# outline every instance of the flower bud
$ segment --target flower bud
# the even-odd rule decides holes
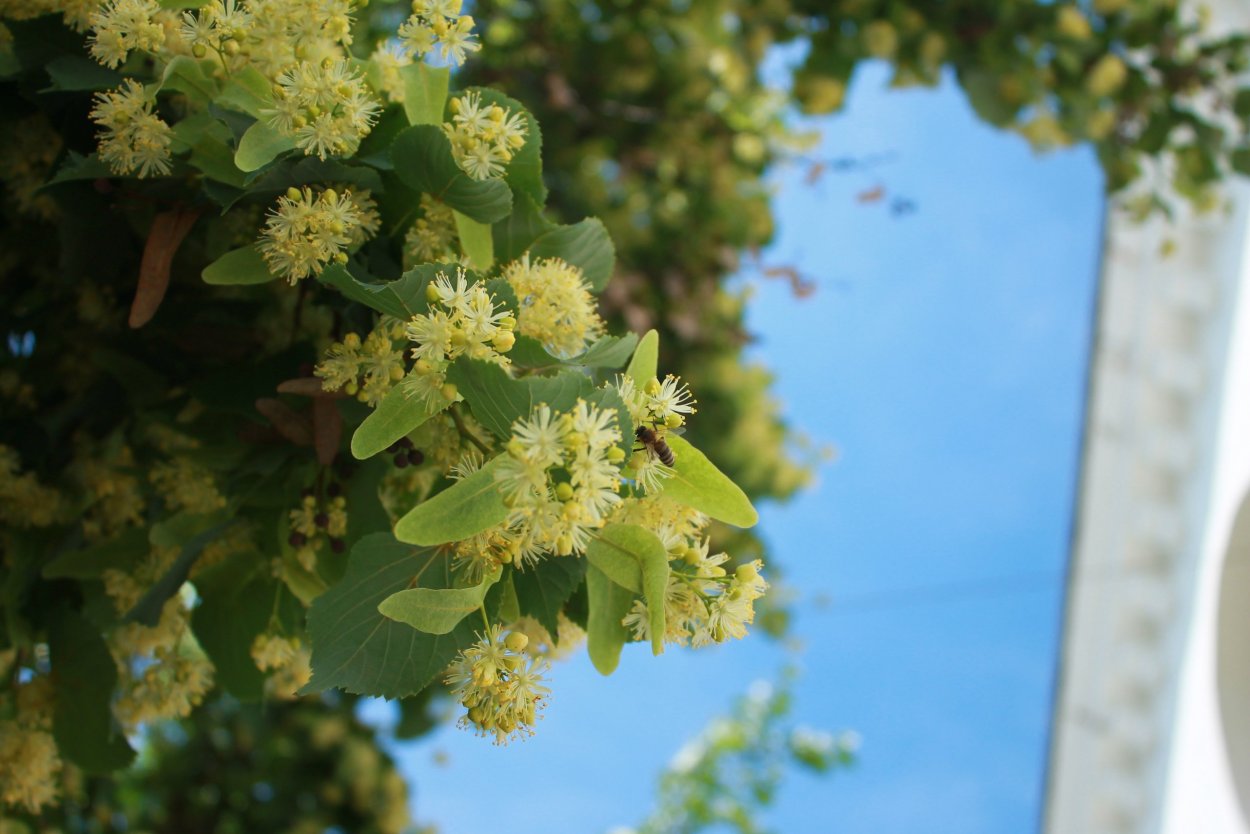
[[[496,333],[492,340],[495,347],[498,352],[503,353],[510,351],[515,344],[516,338],[510,330],[501,330]]]
[[[747,584],[754,583],[760,576],[753,562],[739,565],[735,571],[735,578],[740,582]]]
[[[458,389],[456,385],[451,383],[445,383],[440,389],[444,398],[450,401],[454,401],[458,396]]]
[[[527,647],[529,640],[528,636],[521,632],[514,631],[509,633],[505,640],[505,646],[510,650],[516,652],[521,652]]]
[[[555,494],[558,500],[563,501],[568,501],[573,498],[574,492],[572,485],[567,482],[560,482],[555,489]]]

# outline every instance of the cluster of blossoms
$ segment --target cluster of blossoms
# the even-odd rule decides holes
[[[215,0],[199,9],[183,13],[178,35],[196,57],[203,58],[211,52],[231,72],[250,65],[272,80],[298,62],[305,61],[317,64],[328,58],[339,59],[346,57],[344,47],[350,44],[353,4],[350,0],[250,0],[244,5],[236,0]]]
[[[452,695],[467,711],[458,724],[463,727],[472,727],[481,736],[493,735],[496,744],[503,744],[515,737],[531,735],[539,713],[543,708],[551,690],[543,683],[550,668],[547,660],[524,653],[529,641],[524,633],[514,631],[505,635],[499,626],[490,626],[474,645],[463,651],[451,665],[446,681],[452,688]]]
[[[271,271],[293,284],[310,275],[319,275],[329,262],[347,263],[347,248],[361,244],[376,232],[380,221],[371,196],[367,190],[356,192],[345,190],[342,194],[329,187],[318,193],[308,187],[300,188],[290,187],[267,218],[259,247]]]
[[[170,148],[173,136],[171,128],[153,112],[154,99],[146,91],[143,85],[133,79],[126,79],[119,89],[98,94],[89,118],[104,129],[99,141],[99,156],[115,172],[122,175],[135,173],[142,178],[171,172],[171,157]]]
[[[494,474],[509,510],[505,534],[510,541],[514,563],[533,562],[549,552],[562,556],[584,552],[591,530],[602,527],[620,500],[621,476],[620,465],[625,458],[615,410],[601,409],[581,399],[570,413],[558,414],[545,404],[538,405],[528,418],[514,422],[506,453]]]
[[[427,263],[457,263],[460,259],[457,231],[452,210],[448,206],[423,193],[420,202],[420,214],[404,237],[403,259],[405,268]]]
[[[91,15],[90,23],[93,33],[91,39],[91,53],[100,63],[112,68],[120,66],[132,51],[158,52],[165,43],[166,31],[159,18],[161,7],[155,0],[109,0]]]
[[[267,696],[287,700],[293,699],[300,688],[311,679],[311,652],[298,638],[267,632],[257,635],[250,648],[251,656],[259,671],[271,673],[265,682]]]
[[[412,371],[401,383],[409,394],[430,403],[458,398],[455,386],[446,383],[445,372],[449,363],[462,355],[506,366],[510,363],[504,355],[515,343],[514,328],[517,322],[509,310],[498,305],[481,281],[468,282],[463,269],[457,269],[455,279],[442,272],[425,288],[429,309],[427,313],[414,315],[406,326],[406,335],[415,345],[411,353],[415,361]]]
[[[403,46],[419,59],[431,53],[453,66],[462,66],[469,54],[480,50],[481,46],[472,33],[474,22],[473,16],[461,14],[462,0],[412,0],[412,14],[398,30],[398,37]]]
[[[589,342],[603,333],[604,324],[598,313],[595,299],[581,269],[557,258],[530,260],[528,253],[520,259],[512,262],[504,269],[503,276],[511,286],[518,299],[518,333],[537,339],[554,356],[569,358],[583,352]]]
[[[48,526],[56,520],[61,508],[61,495],[54,489],[40,484],[36,475],[30,472],[22,473],[18,453],[9,447],[0,444],[0,523],[19,528]]]
[[[389,102],[402,104],[406,99],[405,81],[401,70],[412,64],[412,60],[404,47],[393,40],[379,42],[369,59],[371,70],[369,80],[372,86],[383,94]]]
[[[311,572],[315,570],[318,554],[323,544],[327,544],[333,553],[340,554],[345,550],[344,536],[347,532],[346,500],[338,484],[331,484],[326,493],[325,500],[319,500],[312,490],[305,490],[299,507],[289,512],[290,533],[288,539],[289,545],[295,549],[297,559],[303,568]]]
[[[134,475],[136,464],[132,448],[122,445],[101,456],[92,455],[88,449],[78,450],[79,462],[77,472],[87,503],[82,516],[83,535],[90,541],[101,541],[112,537],[124,529],[142,524],[146,501],[141,491],[139,479]]]
[[[452,115],[452,122],[443,124],[443,129],[450,142],[453,156],[462,170],[476,181],[501,177],[514,154],[524,146],[528,130],[528,124],[523,114],[515,113],[497,104],[484,104],[478,91],[469,91],[451,99],[449,105]]]
[[[696,403],[687,386],[676,376],[668,375],[662,382],[654,378],[639,388],[630,376],[618,376],[615,385],[625,404],[635,426],[649,428],[660,441],[669,431],[678,429],[684,425],[686,417],[696,412]],[[633,479],[644,492],[651,493],[659,489],[663,480],[672,475],[672,470],[656,455],[645,449],[635,453],[628,462],[628,468]]]
[[[197,10],[184,12],[181,20],[180,35],[189,44],[195,57],[203,58],[212,50],[225,64],[234,63],[229,59],[241,53],[245,40],[255,21],[251,11],[234,0],[217,0]]]
[[[370,94],[362,74],[353,68],[347,59],[327,57],[318,62],[301,61],[281,73],[273,90],[274,106],[264,111],[270,125],[282,133],[294,137],[296,145],[306,153],[324,159],[331,155],[344,156],[353,154],[370,130],[380,111],[380,103]]]
[[[723,566],[729,557],[724,553],[709,555],[709,541],[704,532],[710,521],[706,516],[659,495],[625,502],[612,521],[639,524],[657,534],[669,553],[671,572],[665,595],[665,642],[696,647],[746,636],[746,626],[754,621],[754,601],[762,596],[769,586],[759,574],[763,566],[760,560],[740,565],[730,577]],[[647,602],[638,598],[622,623],[639,640],[651,640]]]
[[[186,510],[193,513],[207,513],[224,508],[227,502],[218,490],[212,473],[202,466],[185,457],[177,457],[172,460],[155,464],[149,474],[149,479],[162,495],[166,505],[171,511]]]
[[[404,348],[406,341],[404,325],[395,319],[384,317],[363,341],[355,332],[346,333],[341,341],[331,344],[313,373],[323,380],[323,388],[328,391],[341,391],[371,406],[376,406],[384,397],[405,375]]]
[[[0,803],[35,813],[56,800],[59,790],[58,779],[64,767],[51,731],[54,702],[51,680],[47,675],[39,675],[17,685],[10,719],[0,721]]]
[[[191,598],[183,592],[166,601],[157,624],[152,627],[130,622],[109,634],[108,643],[118,669],[120,695],[114,705],[114,714],[128,732],[145,723],[188,716],[212,688],[214,667],[190,636]],[[146,559],[133,571],[110,569],[102,574],[105,588],[118,614],[123,615],[132,610],[154,582],[168,571],[180,551],[178,547],[154,547]]]

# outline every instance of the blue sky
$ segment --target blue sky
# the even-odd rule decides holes
[[[797,773],[787,780],[771,820],[779,832],[1018,834],[1037,829],[1080,433],[1102,210],[1101,178],[1091,153],[1081,150],[1036,158],[1022,140],[979,124],[952,82],[937,90],[887,91],[885,74],[871,67],[857,75],[844,113],[820,122],[824,157],[892,153],[892,162],[861,173],[832,174],[810,187],[797,167],[776,172],[779,235],[765,262],[795,265],[818,282],[814,296],[796,300],[783,282],[741,278],[755,292],[747,320],[759,340],[750,353],[777,372],[777,393],[793,423],[839,452],[813,488],[788,505],[762,507],[761,531],[801,597],[794,633],[805,643],[795,719],[829,729],[855,728],[864,739],[855,769],[823,780]],[[535,739],[500,750],[450,726],[399,750],[419,818],[449,834],[599,832],[641,820],[651,806],[656,777],[679,746],[759,677],[771,677],[786,659],[779,647],[759,636],[742,643],[653,658],[641,647],[629,647],[614,677],[600,678],[581,655],[555,669],[553,701]],[[915,201],[917,212],[896,219],[888,208],[895,195]],[[880,184],[887,197],[861,206],[854,196]]]

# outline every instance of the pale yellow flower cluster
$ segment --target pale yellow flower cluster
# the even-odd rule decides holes
[[[514,422],[507,452],[494,474],[510,512],[505,529],[516,564],[535,561],[550,553],[562,556],[584,553],[591,531],[603,526],[621,498],[621,435],[614,410],[601,409],[580,399],[572,411],[561,415],[543,403],[536,407],[528,418]]]
[[[665,595],[665,642],[697,647],[732,638],[741,640],[754,619],[754,601],[763,596],[768,586],[759,573],[763,566],[760,560],[740,565],[731,577],[722,566],[729,558],[725,553],[709,555],[709,541],[704,532],[710,521],[706,516],[661,496],[625,500],[613,521],[641,525],[656,533],[669,553],[671,572]],[[639,598],[622,621],[637,640],[651,640],[648,604]]]
[[[604,324],[597,311],[597,304],[582,270],[558,258],[531,260],[527,254],[504,267],[503,275],[515,292],[518,302],[518,333],[538,340],[554,356],[570,358],[584,352],[589,342],[604,333]]]
[[[495,104],[484,104],[478,91],[470,91],[451,99],[448,105],[453,115],[451,123],[444,123],[442,127],[450,142],[453,156],[461,169],[473,179],[482,181],[503,176],[505,168],[516,152],[524,146],[529,128],[524,115]]]
[[[345,548],[343,537],[347,534],[347,522],[346,499],[341,494],[326,498],[324,502],[320,502],[315,495],[307,494],[303,498],[300,506],[289,512],[289,525],[291,531],[288,542],[295,550],[296,556],[302,567],[311,572],[315,570],[319,553],[324,545],[328,545],[333,552],[342,553]]]
[[[422,194],[420,201],[420,213],[404,237],[403,264],[406,269],[425,263],[456,263],[460,261],[459,240],[452,209],[427,194]]]
[[[267,217],[259,248],[274,275],[288,279],[291,284],[310,275],[318,275],[329,262],[347,263],[347,248],[362,240],[361,234],[371,223],[376,230],[376,210],[371,199],[345,191],[341,194],[330,188],[317,192],[307,186],[301,189],[290,187]]]
[[[191,636],[189,602],[181,593],[165,601],[158,624],[152,628],[132,622],[115,629],[107,639],[118,669],[120,695],[114,705],[114,714],[128,732],[142,724],[172,718],[187,717],[212,688],[214,667]],[[155,548],[134,571],[106,570],[101,577],[119,615],[128,613],[153,583],[168,571],[180,548]]]
[[[12,718],[0,722],[0,802],[15,809],[35,814],[56,800],[59,790],[59,777],[63,767],[51,730],[54,698],[50,679],[44,674],[17,685]]]
[[[6,184],[8,194],[20,212],[47,220],[54,220],[58,209],[55,201],[40,190],[47,180],[62,147],[61,138],[44,115],[38,115],[8,120],[0,128],[0,179]]]
[[[40,484],[36,475],[30,472],[22,473],[20,460],[15,450],[0,444],[0,521],[17,528],[42,527],[50,525],[56,520],[61,508],[61,495],[57,490]]]
[[[480,50],[481,46],[472,33],[475,21],[471,16],[460,14],[463,0],[412,0],[412,14],[399,29],[397,35],[404,47],[420,59],[431,54],[452,66],[462,66],[469,54]]]
[[[363,340],[354,332],[346,333],[341,341],[332,343],[313,373],[323,380],[323,389],[327,391],[342,391],[371,406],[376,406],[405,373],[404,351],[406,340],[404,324],[384,316],[379,323]]]
[[[231,72],[251,66],[272,81],[282,73],[301,61],[318,64],[328,58],[336,60],[348,57],[345,48],[351,41],[351,16],[355,5],[349,0],[249,0],[245,4],[235,0],[215,0],[197,10],[183,13],[179,36],[197,58],[212,54]]]
[[[504,355],[516,343],[513,331],[516,321],[508,309],[498,305],[481,281],[468,282],[464,269],[457,268],[454,279],[446,273],[439,273],[426,289],[428,313],[414,315],[404,329],[409,340],[415,343],[411,353],[415,361],[412,370],[401,383],[408,394],[432,404],[442,401],[455,401],[459,395],[454,386],[446,383],[445,372],[451,362],[462,356],[506,366],[510,363]]]
[[[369,92],[362,74],[354,68],[348,59],[326,57],[319,62],[301,61],[285,70],[278,78],[273,91],[274,101],[272,108],[263,111],[272,126],[281,132],[294,137],[297,147],[324,160],[329,156],[345,156],[353,154],[376,120],[381,106]]]
[[[118,175],[136,173],[140,178],[168,174],[171,170],[172,129],[153,112],[154,98],[149,95],[143,85],[133,79],[126,79],[118,89],[97,94],[94,107],[90,114],[91,120],[104,129],[99,141],[99,156]]]
[[[375,74],[370,76],[370,80],[379,91],[392,103],[403,103],[406,97],[405,86],[401,70],[412,64],[412,59],[404,48],[393,41],[387,41],[377,45],[370,58],[370,63]]]
[[[156,0],[108,0],[89,18],[92,31],[90,52],[98,61],[108,67],[115,68],[124,63],[132,51],[159,52],[165,42],[165,28],[157,19],[162,9]]]
[[[161,494],[167,508],[172,511],[186,510],[192,513],[208,513],[224,508],[227,502],[217,488],[214,477],[209,470],[185,457],[177,457],[172,460],[155,464],[149,474],[149,479]]]
[[[622,375],[617,378],[615,385],[627,407],[634,425],[650,429],[661,442],[669,430],[678,429],[683,425],[687,416],[696,413],[696,403],[687,386],[677,376],[669,375],[661,382],[655,378],[648,380],[642,387],[637,386],[631,377]],[[663,481],[674,473],[651,449],[640,449],[629,459],[628,466],[632,478],[645,493],[654,493],[662,487]]]
[[[78,456],[79,463],[77,474],[89,503],[82,520],[84,536],[91,541],[111,538],[125,528],[142,524],[145,507],[145,500],[140,488],[140,481],[133,473],[137,466],[130,446],[119,446],[98,457],[89,455],[89,449],[80,449]]]
[[[493,736],[496,744],[503,744],[516,737],[532,735],[539,713],[545,706],[550,690],[544,683],[550,666],[544,658],[527,656],[524,652],[529,640],[524,633],[514,631],[506,635],[500,627],[492,626],[480,637],[478,642],[461,653],[450,667],[446,681],[452,688],[453,697],[467,710],[459,722],[460,726],[474,728],[478,735]]]
[[[282,636],[277,634],[264,633],[256,635],[249,652],[259,671],[271,671],[284,667],[294,660],[300,648],[299,638]]]

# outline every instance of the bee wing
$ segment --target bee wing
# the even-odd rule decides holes
[[[684,435],[686,430],[684,426],[679,426],[679,427],[667,429],[669,433],[679,436]]]

